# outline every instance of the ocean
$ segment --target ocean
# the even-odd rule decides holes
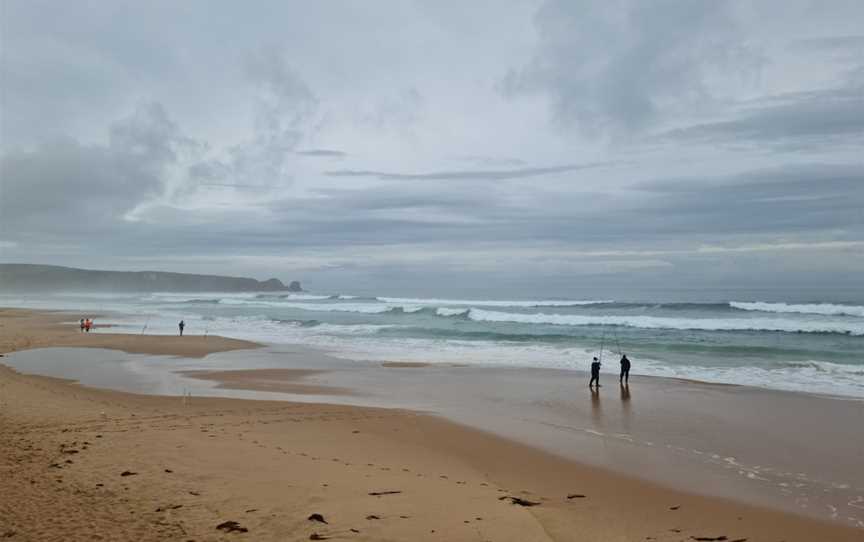
[[[658,376],[864,398],[864,302],[789,302],[740,299],[704,302],[653,302],[611,299],[484,299],[401,297],[323,293],[212,293],[0,295],[0,306],[81,310],[89,314],[112,312],[113,332],[174,334],[182,318],[189,334],[215,334],[275,344],[305,344],[345,359],[558,368],[586,371],[592,356],[602,356],[604,379],[617,375],[619,354],[626,353],[633,364],[631,374]]]

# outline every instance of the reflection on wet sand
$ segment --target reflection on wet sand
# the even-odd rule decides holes
[[[630,434],[631,410],[631,396],[629,388],[629,384],[620,384],[620,394],[622,405],[621,404],[622,412],[622,425],[626,433]]]
[[[591,388],[591,397],[592,419],[594,427],[599,428],[603,426],[603,416],[601,403],[599,389],[597,388]]]

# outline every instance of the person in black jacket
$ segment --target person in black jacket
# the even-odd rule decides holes
[[[631,367],[631,363],[626,354],[622,356],[620,362],[621,370],[620,372],[619,383],[623,385],[629,385],[629,372]]]
[[[591,366],[591,378],[589,382],[589,388],[592,388],[595,381],[598,388],[600,387],[599,381],[599,377],[600,369],[601,364],[597,357],[594,357]]]

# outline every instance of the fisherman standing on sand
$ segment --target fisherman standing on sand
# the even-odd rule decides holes
[[[179,331],[179,335],[182,336],[183,336],[183,332],[185,327],[185,324],[183,320],[181,320],[178,325]]]
[[[620,361],[621,369],[619,379],[619,383],[623,385],[629,385],[629,374],[631,363],[625,353],[622,357]]]
[[[591,378],[589,382],[589,388],[592,388],[595,381],[598,388],[600,387],[599,381],[599,377],[600,369],[601,364],[597,357],[594,357],[591,366]]]

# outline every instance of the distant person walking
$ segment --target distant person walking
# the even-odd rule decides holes
[[[80,321],[80,331],[82,334],[85,330],[85,322],[84,318],[81,318]]]
[[[619,379],[619,383],[626,385],[629,385],[629,374],[631,366],[631,362],[630,361],[626,355],[622,355],[620,362],[621,369]]]
[[[179,331],[179,335],[182,336],[183,336],[183,334],[185,326],[185,322],[182,320],[181,320],[178,325]]]
[[[84,324],[85,331],[89,333],[93,324],[92,320],[88,318],[89,319],[85,319]]]
[[[598,388],[600,387],[599,380],[599,376],[601,363],[596,356],[594,357],[591,365],[591,378],[589,382],[589,388],[592,388],[595,382]]]

